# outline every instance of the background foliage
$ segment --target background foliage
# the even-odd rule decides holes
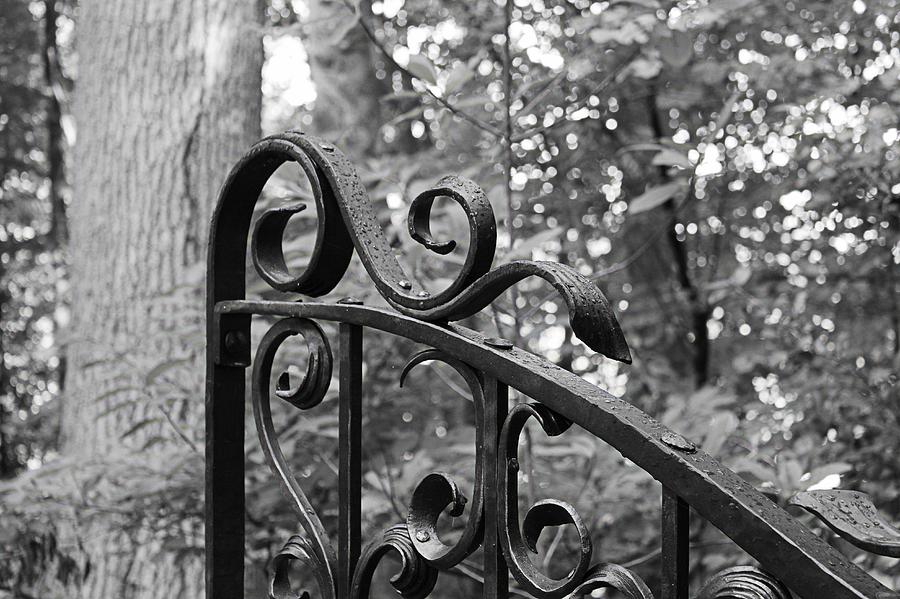
[[[436,233],[462,242],[449,257],[427,254],[405,234],[406,207],[417,193],[445,173],[457,172],[482,184],[502,222],[500,261],[530,258],[562,261],[595,278],[616,308],[636,361],[628,368],[604,360],[571,337],[564,308],[541,282],[526,282],[467,324],[508,338],[617,393],[686,436],[780,501],[814,485],[862,489],[895,521],[900,513],[897,373],[900,368],[900,122],[900,14],[895,0],[853,2],[512,0],[513,4],[387,0],[367,3],[270,0],[266,10],[263,126],[269,133],[298,124],[349,149],[402,259],[424,284],[440,289],[465,255],[465,221],[452,205],[437,206]],[[24,596],[50,563],[64,584],[90,569],[77,558],[77,529],[87,518],[113,518],[136,536],[151,535],[179,551],[202,552],[202,431],[181,431],[169,470],[150,473],[126,453],[81,468],[77,482],[60,474],[70,465],[54,452],[66,314],[64,179],[54,148],[64,146],[67,75],[78,81],[69,34],[78,17],[66,3],[2,0],[0,63],[0,309],[0,451],[4,497],[0,520],[0,595]],[[416,348],[408,342],[374,334],[367,336],[364,513],[370,534],[402,518],[411,491],[422,476],[438,468],[470,481],[474,454],[471,406],[455,374],[439,365],[419,366],[400,390],[399,369]],[[600,559],[633,565],[652,585],[657,579],[658,485],[606,445],[579,429],[549,440],[537,429],[521,449],[526,500],[554,497],[572,502],[590,525]],[[282,409],[283,445],[329,527],[335,524],[336,411],[334,395],[309,415]],[[295,526],[252,438],[248,443],[250,585],[261,594],[269,561]],[[698,520],[692,533],[695,574],[746,560],[721,534]],[[575,535],[543,538],[538,559],[556,576],[566,573]],[[266,206],[305,197],[308,190],[299,173],[284,168],[266,190]],[[314,233],[308,211],[295,218],[284,247],[301,268]],[[197,392],[179,386],[178,365],[164,360],[146,374],[148,383],[167,385],[171,401]],[[864,556],[837,540],[847,554],[889,585],[897,586],[897,560]],[[357,262],[334,296],[353,295],[380,304]],[[473,559],[441,591],[459,597],[477,587],[479,559]],[[280,359],[303,368],[302,350],[297,348]],[[256,294],[276,297],[255,282]]]

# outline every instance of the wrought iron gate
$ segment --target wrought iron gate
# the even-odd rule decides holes
[[[497,232],[490,204],[478,185],[458,177],[446,177],[412,201],[408,223],[411,236],[430,250],[448,254],[454,243],[434,240],[428,227],[434,198],[447,196],[464,208],[470,228],[470,243],[463,268],[447,289],[432,296],[406,275],[393,254],[352,163],[334,146],[296,131],[288,131],[256,143],[232,170],[220,195],[211,228],[208,273],[207,471],[206,494],[207,596],[212,599],[242,599],[244,558],[244,427],[245,369],[252,366],[251,395],[258,436],[272,472],[295,507],[301,529],[274,559],[271,597],[281,599],[301,596],[292,588],[288,571],[296,561],[314,573],[322,598],[366,598],[375,566],[391,551],[401,557],[401,569],[391,582],[406,599],[426,598],[442,571],[454,566],[481,546],[484,552],[484,598],[507,597],[510,573],[526,593],[544,599],[583,594],[608,586],[633,599],[653,597],[638,575],[615,564],[592,564],[590,536],[581,517],[570,504],[555,500],[539,501],[519,520],[516,447],[526,421],[533,417],[548,435],[560,435],[574,422],[598,437],[662,483],[661,599],[687,598],[690,509],[720,529],[762,565],[728,569],[709,579],[698,596],[779,599],[795,595],[809,599],[897,597],[758,491],[690,442],[623,400],[502,339],[487,337],[453,323],[480,311],[518,280],[535,275],[548,281],[566,302],[573,332],[592,349],[612,359],[630,362],[629,349],[607,300],[591,281],[559,263],[516,261],[491,270]],[[360,529],[362,386],[363,336],[366,329],[378,329],[431,347],[411,359],[403,374],[424,360],[443,360],[465,379],[477,410],[475,484],[467,525],[455,545],[444,544],[435,528],[440,513],[461,514],[466,501],[449,475],[434,472],[421,480],[412,497],[408,518],[363,545]],[[337,547],[333,545],[282,455],[270,412],[270,379],[276,350],[288,336],[301,336],[309,349],[307,374],[295,390],[283,374],[275,388],[279,398],[304,411],[322,401],[332,376],[332,347],[316,320],[339,323],[339,493]],[[318,218],[317,238],[307,270],[295,277],[287,270],[281,244],[287,220],[303,206],[267,210],[249,233],[252,213],[265,181],[287,160],[299,164],[312,186]],[[900,533],[880,518],[866,497],[846,491],[803,494],[795,499],[851,541],[870,551],[900,557]],[[276,290],[322,296],[338,285],[356,249],[375,287],[394,310],[368,307],[350,297],[331,303],[246,300],[247,241],[257,274]],[[574,525],[582,541],[578,563],[563,580],[548,578],[528,556],[545,526]],[[253,315],[282,318],[266,332],[251,359],[250,323]],[[507,392],[510,385],[537,401],[508,408]]]

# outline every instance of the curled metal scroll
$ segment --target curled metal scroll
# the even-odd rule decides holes
[[[402,569],[389,580],[393,587],[406,599],[423,599],[428,596],[435,586],[438,574],[438,570],[429,564],[415,550],[405,525],[395,525],[384,532],[382,538],[371,543],[365,548],[358,563],[352,581],[350,599],[364,599],[368,597],[373,574],[382,557],[393,551],[400,559]]]
[[[500,542],[510,571],[523,588],[533,595],[542,599],[553,599],[567,595],[572,592],[584,581],[590,565],[592,544],[589,533],[581,518],[572,506],[565,502],[551,499],[539,501],[527,511],[520,530],[518,516],[518,499],[517,476],[519,468],[516,456],[519,437],[528,419],[534,417],[549,436],[556,436],[568,429],[572,422],[537,402],[517,405],[511,409],[504,423],[500,434],[498,455],[499,467],[500,533]],[[543,529],[548,526],[560,526],[569,524],[574,525],[580,538],[580,551],[577,564],[564,579],[559,580],[548,577],[533,564],[528,554],[537,552],[536,543]]]
[[[320,562],[313,547],[308,538],[298,535],[291,537],[278,554],[273,558],[272,563],[274,574],[269,586],[269,599],[310,599],[310,594],[304,590],[299,593],[294,591],[291,584],[290,575],[291,568],[294,563],[299,563],[309,565],[316,578],[320,589],[328,589],[332,583],[327,565]]]
[[[456,176],[444,177],[432,188],[422,193],[412,202],[408,222],[411,237],[433,252],[447,253],[455,247],[455,241],[437,241],[431,236],[429,220],[434,198],[449,197],[463,208],[469,224],[470,242],[463,266],[451,284],[439,293],[432,294],[417,284],[404,272],[378,220],[364,187],[351,162],[334,146],[296,131],[288,131],[261,141],[251,152],[271,152],[275,160],[296,160],[310,180],[318,215],[316,242],[307,269],[298,276],[291,275],[286,266],[281,246],[284,229],[290,216],[301,209],[297,207],[277,208],[266,211],[256,225],[252,239],[252,258],[259,275],[276,289],[320,296],[332,290],[346,271],[354,246],[379,293],[396,309],[406,315],[429,321],[454,321],[470,316],[488,305],[508,288],[526,277],[536,276],[545,279],[560,293],[568,306],[573,333],[592,349],[615,360],[630,362],[631,358],[627,343],[608,301],[593,282],[567,266],[548,262],[515,261],[490,271],[496,244],[496,223],[490,203],[481,188],[472,181]]]
[[[353,244],[341,219],[333,190],[305,152],[294,152],[292,157],[300,166],[309,181],[317,213],[316,241],[306,269],[298,276],[290,275],[283,253],[282,240],[285,228],[293,215],[305,210],[305,204],[278,207],[265,211],[254,227],[251,239],[251,256],[256,270],[269,285],[281,291],[294,291],[314,296],[325,295],[340,282],[352,258]]]
[[[715,575],[704,584],[696,599],[791,599],[791,594],[781,582],[765,572],[753,566],[739,566],[724,570]]]
[[[654,599],[654,596],[641,577],[625,567],[614,564],[599,564],[590,568],[587,574],[585,582],[579,585],[572,593],[573,597],[587,596],[597,589],[608,588],[618,591],[628,599]]]
[[[476,457],[473,499],[465,529],[455,544],[451,546],[442,542],[437,531],[437,523],[442,512],[446,510],[453,517],[462,516],[467,499],[460,491],[454,480],[447,473],[437,472],[429,474],[416,486],[411,499],[407,520],[408,531],[416,550],[430,563],[440,569],[448,569],[458,564],[476,550],[483,540],[484,530],[483,518],[485,485],[484,448],[484,429],[486,421],[485,398],[480,380],[476,372],[464,363],[436,350],[431,349],[420,352],[409,361],[401,373],[400,382],[402,386],[406,376],[416,365],[429,360],[439,360],[449,365],[462,376],[471,392],[476,411]]]
[[[299,409],[307,409],[319,404],[327,391],[332,369],[332,356],[329,344],[321,328],[311,320],[300,318],[285,318],[271,327],[260,342],[253,365],[252,382],[252,403],[258,436],[271,471],[277,474],[282,490],[290,500],[305,533],[305,537],[293,537],[281,552],[279,561],[275,565],[276,575],[271,590],[273,599],[292,599],[287,572],[291,560],[300,560],[313,564],[320,589],[325,599],[335,599],[334,574],[337,557],[320,520],[293,474],[282,452],[272,420],[269,391],[273,362],[279,347],[289,336],[300,335],[306,343],[309,351],[308,370],[305,378],[295,390],[287,389],[288,379],[285,372],[279,378],[278,395]]]

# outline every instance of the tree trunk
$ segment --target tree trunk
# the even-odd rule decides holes
[[[113,514],[82,524],[73,531],[90,565],[79,595],[88,599],[202,597],[202,523],[195,517],[174,533],[155,513],[138,513],[136,497],[147,492],[148,471],[164,475],[182,458],[203,449],[203,264],[208,221],[217,192],[234,160],[259,136],[261,48],[259,0],[165,0],[161,2],[89,0],[81,2],[78,26],[78,77],[73,108],[78,134],[72,169],[73,199],[69,210],[73,321],[68,341],[68,368],[62,426],[64,452],[82,466],[103,462],[109,477],[89,482],[82,468],[73,472],[84,505]],[[112,465],[129,459],[140,465],[130,471]],[[192,484],[202,498],[202,470]]]

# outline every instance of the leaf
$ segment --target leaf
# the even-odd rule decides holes
[[[453,68],[448,77],[444,86],[444,92],[448,95],[456,91],[474,76],[474,71],[465,64],[464,63],[460,63]]]
[[[632,4],[645,7],[654,10],[659,8],[659,4],[657,0],[616,0],[611,3],[611,5],[626,4]]]
[[[506,255],[507,260],[530,259],[532,251],[544,243],[553,240],[558,240],[562,234],[563,228],[559,226],[536,234],[525,240]]]
[[[799,462],[792,458],[783,458],[778,460],[777,464],[778,476],[778,482],[782,489],[789,490],[798,489],[801,485],[801,478],[803,474],[803,470]]]
[[[145,380],[144,381],[146,385],[152,385],[165,373],[180,366],[182,366],[193,362],[193,358],[178,358],[162,362],[153,367],[145,376]]]
[[[647,79],[652,79],[658,75],[661,69],[662,63],[658,60],[654,58],[641,57],[641,58],[636,59],[631,63],[630,68],[638,78]]]
[[[734,271],[729,279],[730,283],[736,286],[741,287],[749,281],[753,273],[752,269],[744,265],[740,265]]]
[[[620,154],[621,153],[636,151],[649,151],[658,150],[660,151],[665,150],[670,148],[662,144],[656,143],[638,143],[636,144],[632,144],[624,147],[619,150]]]
[[[682,183],[678,181],[674,181],[668,183],[650,188],[642,194],[632,200],[629,205],[629,213],[634,214],[642,213],[657,207],[674,196],[682,188]]]
[[[843,462],[835,462],[812,469],[808,480],[809,486],[811,486],[819,482],[827,476],[834,474],[843,474],[853,469],[851,464]]]
[[[759,462],[752,458],[747,457],[743,457],[737,459],[731,466],[733,470],[739,473],[746,473],[751,475],[761,482],[774,482],[776,475],[775,471],[769,466]]]
[[[354,11],[354,14],[349,18],[337,19],[341,23],[327,36],[323,36],[328,38],[328,45],[335,47],[339,47],[350,32],[354,30],[360,18],[360,14],[359,11]]]
[[[119,438],[121,439],[125,439],[133,435],[144,428],[152,424],[159,422],[162,422],[160,418],[153,417],[139,421],[133,425],[121,434]]]
[[[718,454],[728,437],[737,429],[739,422],[737,416],[730,412],[719,412],[708,422],[708,431],[703,443],[703,450],[714,456]]]
[[[687,169],[692,167],[691,162],[685,154],[676,150],[669,148],[664,148],[652,158],[652,164],[658,166],[676,166]]]
[[[435,68],[428,58],[420,54],[410,54],[407,68],[414,76],[432,85],[436,84],[437,76]]]
[[[659,36],[657,40],[657,46],[663,60],[670,66],[674,68],[681,68],[687,65],[690,61],[693,55],[693,43],[689,35],[680,31],[671,31],[671,36]]]

